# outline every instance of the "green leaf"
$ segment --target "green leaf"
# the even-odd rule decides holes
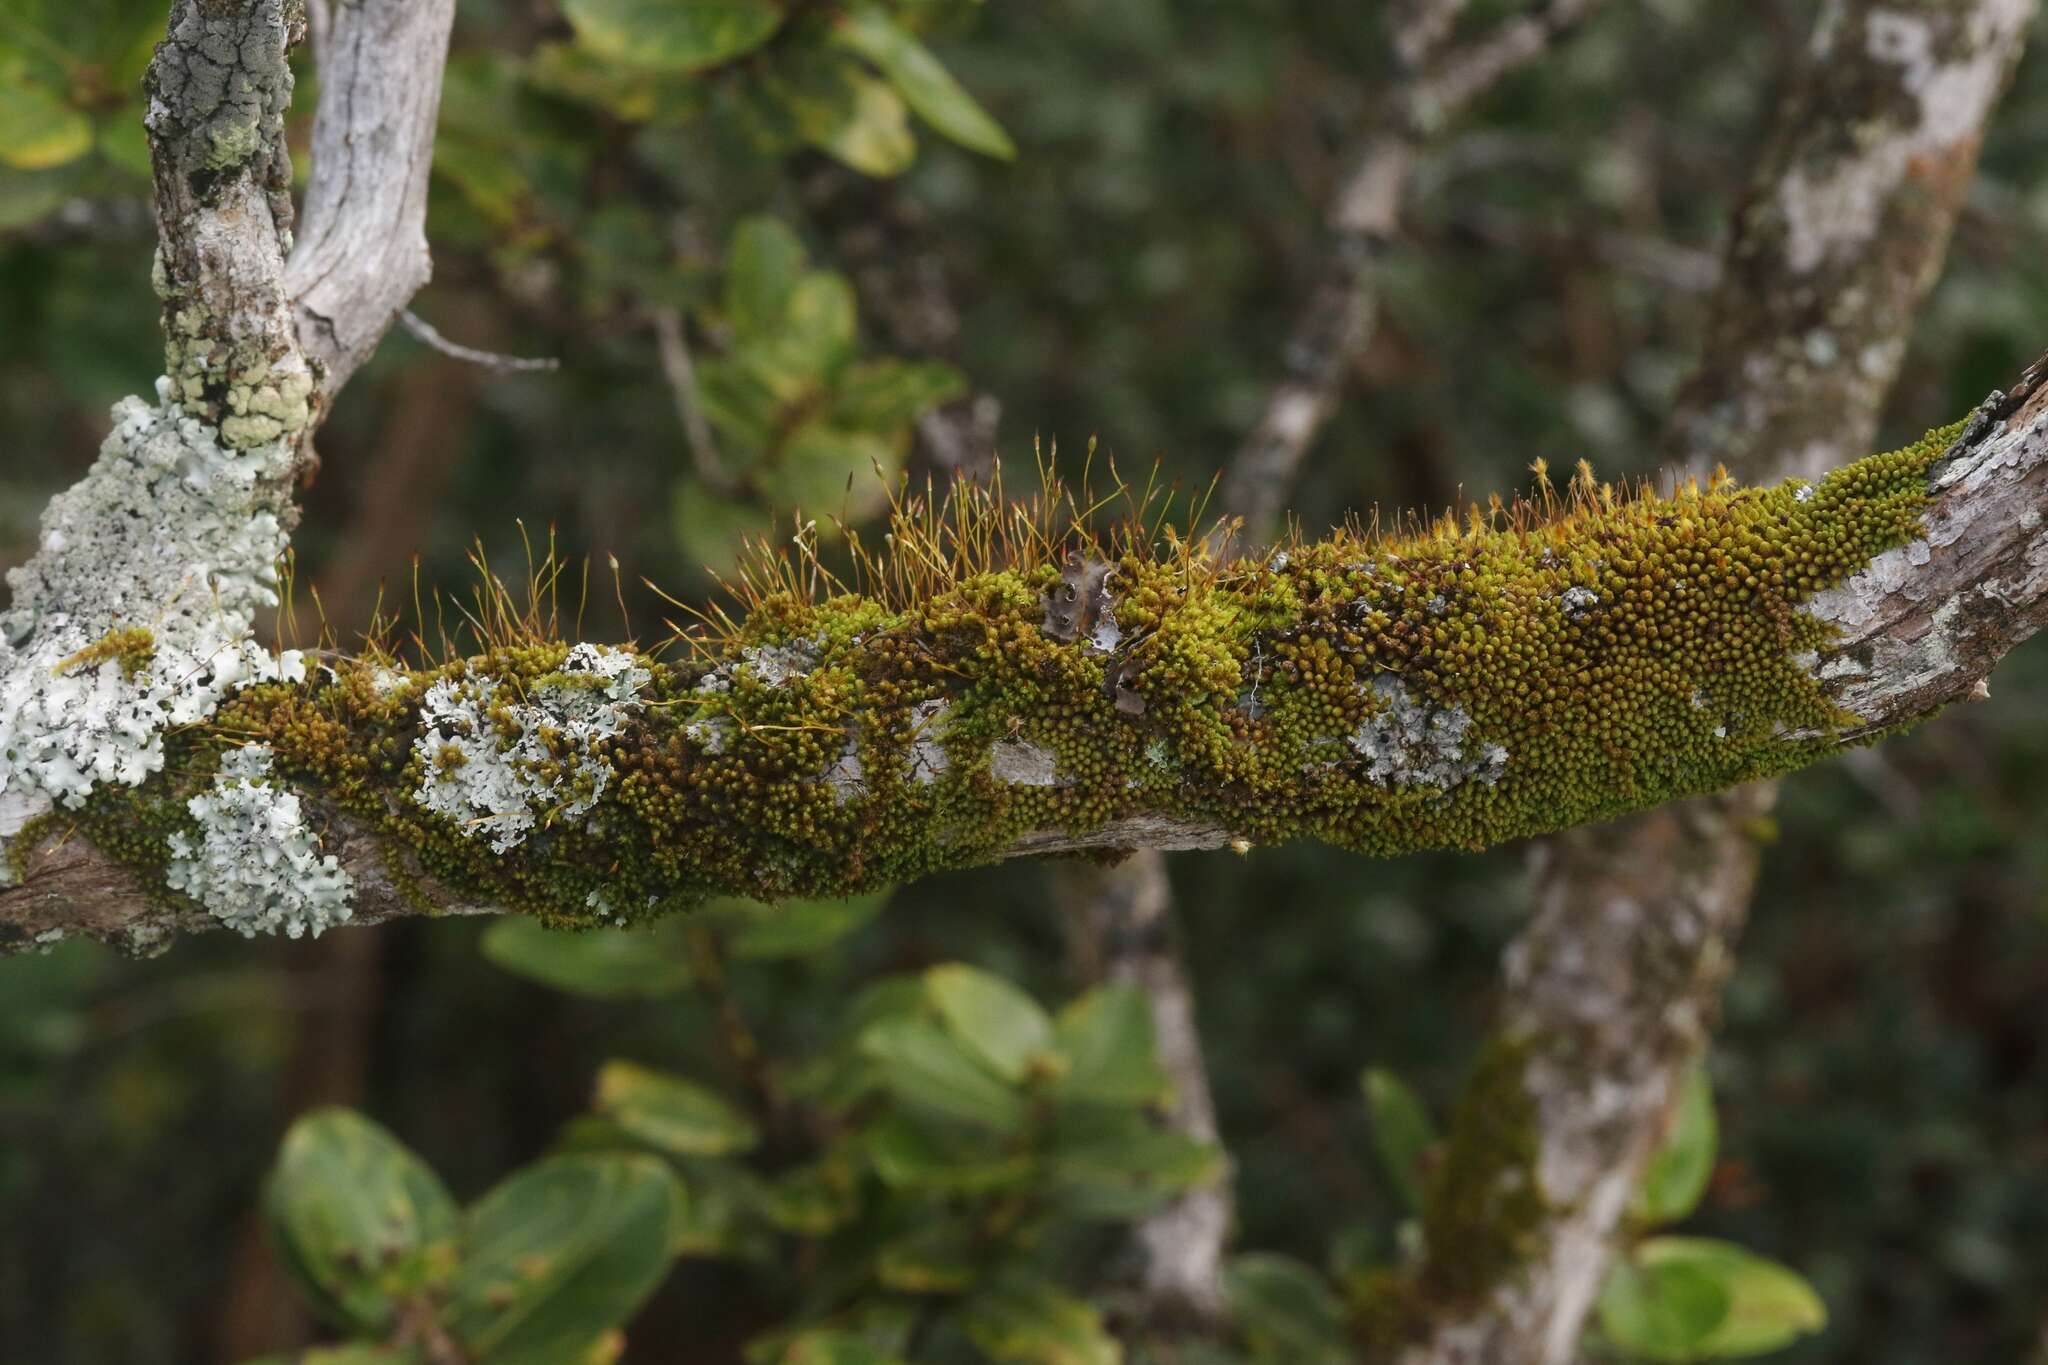
[[[1062,1100],[1139,1106],[1167,1100],[1171,1082],[1157,1063],[1154,1022],[1149,1004],[1141,992],[1129,986],[1107,986],[1090,991],[1063,1008],[1054,1025],[1055,1047],[1066,1065],[1057,1087]]]
[[[1047,1281],[1015,1272],[975,1294],[960,1311],[963,1328],[974,1345],[994,1360],[1029,1365],[1119,1365],[1123,1358],[1120,1345],[1105,1329],[1100,1311]]]
[[[296,1365],[414,1365],[420,1359],[414,1350],[358,1343],[330,1348],[312,1348],[297,1358]]]
[[[1080,1219],[1127,1219],[1143,1215],[1185,1189],[1215,1180],[1222,1171],[1222,1156],[1216,1146],[1164,1128],[1136,1109],[1104,1106],[1065,1107],[1054,1126],[1047,1158],[1054,1196],[1064,1216]]]
[[[485,957],[503,969],[566,992],[597,999],[656,998],[675,995],[688,987],[692,977],[681,939],[683,927],[679,919],[663,919],[646,928],[569,931],[552,930],[526,915],[499,918],[484,934],[480,944]]]
[[[811,513],[844,515],[850,520],[860,520],[887,505],[887,480],[900,466],[902,450],[870,432],[837,428],[815,421],[802,424],[786,441],[777,465],[773,490],[776,503]],[[875,478],[875,468],[882,470],[883,478]]]
[[[851,284],[842,276],[824,270],[803,275],[790,293],[776,340],[779,353],[792,368],[814,376],[835,373],[851,356],[856,342],[856,301]]]
[[[1391,1192],[1409,1214],[1421,1209],[1425,1155],[1437,1140],[1428,1112],[1414,1092],[1392,1072],[1368,1068],[1362,1079],[1375,1156]]]
[[[746,466],[757,462],[775,440],[782,406],[782,398],[760,372],[765,366],[736,359],[711,359],[701,362],[698,367],[699,398],[707,417],[721,433],[723,454]],[[739,508],[736,512],[750,519],[759,517],[756,508]],[[753,346],[742,352],[751,362]]]
[[[563,0],[562,7],[580,42],[593,53],[628,66],[677,73],[701,70],[736,58],[761,46],[781,26],[782,7],[773,0]]]
[[[773,1359],[776,1365],[906,1365],[902,1357],[875,1346],[858,1333],[842,1330],[822,1329],[803,1332],[792,1339]]]
[[[384,1129],[349,1109],[320,1109],[298,1120],[285,1135],[266,1193],[265,1214],[288,1264],[322,1312],[342,1325],[377,1332],[389,1326],[400,1299],[429,1285],[445,1268],[445,1255],[456,1233],[457,1208],[431,1169]]]
[[[1731,1296],[1716,1276],[1694,1265],[1680,1262],[1657,1266],[1619,1260],[1610,1272],[1599,1297],[1597,1309],[1602,1330],[1612,1343],[1631,1353],[1657,1361],[1683,1362],[1701,1358],[1710,1337],[1730,1312]]]
[[[786,114],[798,135],[861,173],[880,178],[892,177],[907,169],[915,159],[916,139],[909,126],[907,108],[894,88],[863,70],[850,59],[822,49],[787,53],[779,69],[763,82],[762,92]]]
[[[1006,161],[1015,157],[1015,145],[997,122],[974,100],[929,50],[878,6],[862,5],[842,18],[835,32],[837,40],[875,64],[915,112],[943,136],[967,148]]]
[[[869,1159],[878,1177],[891,1188],[966,1193],[983,1193],[1020,1187],[1030,1179],[1034,1169],[1030,1154],[1007,1151],[983,1133],[919,1122],[904,1114],[893,1114],[875,1121],[862,1134]]]
[[[908,1234],[884,1244],[876,1253],[875,1274],[883,1287],[907,1294],[960,1293],[972,1285],[976,1272],[975,1251],[967,1229],[952,1221],[927,1220]]]
[[[916,141],[902,100],[889,85],[854,70],[845,76],[853,97],[845,118],[810,136],[817,146],[859,172],[877,178],[891,178],[908,169],[915,159]]]
[[[765,1186],[762,1198],[763,1210],[776,1227],[808,1237],[822,1237],[851,1221],[860,1211],[860,1173],[856,1154],[841,1146],[817,1162],[787,1171]]]
[[[833,900],[793,901],[760,908],[732,938],[732,954],[738,959],[768,959],[811,956],[826,950],[873,919],[889,897],[885,892]]]
[[[698,565],[719,569],[729,568],[739,556],[748,536],[767,529],[764,512],[754,505],[722,499],[694,481],[678,481],[672,497],[671,516],[677,545]],[[716,712],[702,712],[707,717]]]
[[[143,128],[138,111],[125,109],[119,115],[100,117],[96,127],[96,141],[100,155],[109,164],[139,179],[146,180],[152,172],[146,132]]]
[[[953,1034],[926,1019],[894,1016],[869,1025],[860,1036],[860,1052],[878,1065],[884,1085],[901,1101],[950,1118],[1011,1133],[1020,1128],[1026,1113],[1023,1098]]]
[[[742,220],[735,228],[728,247],[724,304],[727,319],[740,339],[771,335],[780,329],[788,313],[791,296],[807,262],[807,252],[796,234],[782,220],[759,214]]]
[[[94,133],[90,117],[69,105],[56,91],[0,70],[0,162],[19,170],[42,170],[60,166],[84,156],[93,147]]]
[[[679,1202],[679,1214],[670,1224],[670,1251],[678,1255],[760,1261],[772,1253],[775,1244],[773,1228],[761,1221],[771,1202],[760,1175],[735,1162],[683,1158],[677,1161],[689,1197]]]
[[[664,1164],[650,1156],[571,1155],[546,1159],[509,1178],[484,1197],[466,1216],[462,1265],[452,1287],[444,1325],[478,1365],[556,1365],[576,1358],[629,1318],[658,1284],[669,1264],[671,1224],[683,1192]]]
[[[923,974],[929,999],[955,1035],[995,1072],[1012,1083],[1021,1082],[1052,1044],[1052,1023],[1042,1008],[1026,993],[996,975],[967,964],[955,963],[933,967]]]
[[[1779,1350],[1806,1334],[1821,1331],[1827,1324],[1826,1306],[1808,1282],[1791,1269],[1731,1243],[1703,1238],[1665,1237],[1647,1240],[1637,1247],[1635,1261],[1648,1272],[1663,1273],[1682,1267],[1713,1278],[1729,1300],[1725,1314],[1698,1350],[1701,1356],[1724,1358],[1745,1357]]]
[[[835,425],[868,429],[880,433],[894,433],[908,426],[927,411],[966,392],[966,381],[957,369],[941,362],[911,362],[895,359],[882,359],[850,365],[840,377],[828,418]]]
[[[757,1128],[747,1117],[715,1093],[692,1082],[616,1059],[604,1065],[598,1076],[594,1109],[631,1135],[670,1153],[692,1156],[721,1156],[750,1150],[758,1140]]]
[[[1718,1133],[1710,1082],[1703,1062],[1695,1062],[1682,1080],[1679,1103],[1671,1127],[1647,1167],[1635,1204],[1635,1214],[1644,1224],[1657,1225],[1676,1222],[1692,1212],[1705,1192],[1714,1167]]]
[[[1343,1330],[1343,1307],[1323,1277],[1299,1261],[1270,1252],[1256,1252],[1233,1258],[1222,1274],[1231,1305],[1231,1318],[1256,1357],[1303,1365],[1336,1364],[1352,1359]]]
[[[1258,1356],[1293,1362],[1340,1362],[1351,1358],[1346,1350],[1342,1307],[1328,1283],[1310,1267],[1284,1255],[1259,1253],[1235,1257],[1226,1268],[1225,1280],[1232,1316]]]

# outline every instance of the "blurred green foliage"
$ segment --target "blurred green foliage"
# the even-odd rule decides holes
[[[1218,1170],[1219,1155],[1158,1128],[1163,1083],[1141,1001],[1076,981],[1051,880],[1014,865],[907,887],[890,900],[777,907],[724,902],[650,932],[561,938],[526,924],[412,923],[300,945],[190,941],[160,962],[127,963],[75,944],[0,969],[0,1343],[29,1361],[403,1360],[431,1326],[487,1358],[846,1362],[1111,1359],[1125,1222]],[[766,0],[462,0],[431,191],[436,280],[416,306],[457,341],[565,361],[558,374],[485,375],[394,336],[327,424],[298,553],[341,639],[366,626],[382,575],[409,602],[406,561],[459,590],[473,533],[503,558],[515,516],[555,519],[565,544],[627,566],[589,589],[584,632],[654,638],[671,609],[639,576],[694,602],[742,535],[873,515],[885,475],[950,475],[919,423],[986,394],[1001,399],[1000,453],[1024,465],[1042,433],[1202,487],[1254,419],[1319,250],[1323,209],[1390,62],[1383,6],[1130,0],[822,6]],[[1790,785],[1713,1061],[1648,1178],[1588,1350],[1598,1358],[1694,1358],[1783,1345],[1785,1361],[2015,1360],[2039,1338],[2048,1280],[2048,813],[2037,776],[2048,763],[2048,657],[2033,647],[2001,670],[1991,702]],[[1531,458],[1641,475],[1695,339],[1715,246],[1814,5],[1651,0],[1614,8],[1539,66],[1501,85],[1423,161],[1375,335],[1292,500],[1304,522],[1520,484]],[[1437,1131],[1474,1059],[1501,950],[1524,910],[1520,851],[1375,864],[1303,848],[1178,857],[1173,869],[1238,1205],[1228,1277],[1232,1332],[1188,1361],[1345,1359],[1345,1285],[1413,1257]],[[163,0],[11,0],[0,8],[0,399],[13,455],[0,463],[0,560],[25,555],[41,503],[90,459],[111,401],[157,373],[139,81]],[[1953,417],[2037,353],[2048,308],[2048,66],[2034,59],[2018,76],[1887,419],[1887,441]],[[678,321],[711,448],[691,444],[659,338],[664,314]],[[404,1349],[300,1353],[351,1329]]]

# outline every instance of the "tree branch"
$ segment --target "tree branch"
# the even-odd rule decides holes
[[[157,776],[80,795],[75,810],[23,829],[10,852],[25,885],[0,892],[0,919],[21,941],[76,929],[118,939],[197,922],[159,885],[147,897],[107,868],[113,853],[157,874],[212,860],[245,881],[210,913],[244,929],[377,916],[494,904],[576,923],[632,917],[711,890],[775,897],[834,894],[1004,857],[1095,848],[1190,847],[1314,838],[1377,854],[1481,844],[1562,828],[1800,767],[1971,694],[1992,664],[2048,617],[2048,409],[2039,365],[1956,438],[1846,467],[1818,485],[1704,489],[1633,503],[1584,484],[1553,523],[1293,547],[1267,560],[1218,565],[1189,550],[988,566],[899,600],[775,595],[713,656],[668,666],[602,648],[507,637],[489,655],[410,675],[373,661],[341,661],[232,693],[210,725],[173,734]],[[920,541],[915,509],[894,528],[905,561],[932,561],[947,539]],[[109,687],[132,659],[89,654],[73,665]],[[1064,589],[1077,582],[1094,624],[1085,634]],[[273,886],[261,869],[275,863],[305,869]],[[954,521],[969,544],[991,523]],[[269,858],[250,825],[280,841]]]
[[[218,7],[185,0],[174,7],[147,74],[149,136],[159,234],[154,281],[162,299],[169,395],[185,412],[218,430],[225,445],[242,449],[296,436],[308,424],[312,379],[294,327],[283,261],[292,244],[291,167],[282,129],[293,86],[287,52],[303,34],[303,12],[283,0]],[[288,492],[265,488],[267,502],[288,502]]]
[[[1372,335],[1378,303],[1377,269],[1394,240],[1419,144],[1455,117],[1506,75],[1533,60],[1598,9],[1602,0],[1550,0],[1459,48],[1436,55],[1462,7],[1439,0],[1419,5],[1395,45],[1411,72],[1390,98],[1375,127],[1348,157],[1350,167],[1332,197],[1325,241],[1317,257],[1318,275],[1282,351],[1283,376],[1271,391],[1261,416],[1225,469],[1222,502],[1242,519],[1245,538],[1255,545],[1271,539],[1300,461],[1333,410],[1345,370]]]
[[[424,229],[434,138],[455,0],[333,0],[329,32],[319,55],[321,88],[301,230],[283,277],[283,287],[295,305],[298,338],[319,370],[322,399],[330,401],[370,354],[432,272]]]
[[[2035,8],[1992,0],[1888,4],[1830,0],[1736,219],[1698,370],[1668,425],[1668,450],[1680,465],[1805,475],[1869,441],[1920,301],[1937,272],[1992,109]],[[1533,863],[1535,915],[1508,954],[1502,1016],[1503,1036],[1534,1040],[1525,1082],[1536,1104],[1538,1169],[1548,1210],[1520,1247],[1521,1272],[1476,1301],[1440,1306],[1406,1365],[1478,1360],[1553,1365],[1575,1359],[1582,1324],[1607,1273],[1630,1194],[1667,1124],[1683,1072],[1704,1051],[1759,859],[1751,827],[1773,805],[1776,784],[1764,782],[1540,845]],[[1809,605],[1840,630],[1822,667],[1840,704],[1867,717],[1862,733],[1918,715],[1925,700],[1969,698],[1982,684],[1979,616],[2004,617],[2041,580],[2044,549],[2031,529],[1993,524],[2006,515],[2025,521],[2042,488],[2010,467],[2041,422],[2038,365],[2011,395],[1987,404],[1965,439],[1925,538]],[[2040,624],[2038,607],[2010,613],[2022,635]],[[2018,638],[1993,625],[1985,649],[2007,649]],[[1988,540],[1982,559],[1967,541],[1980,530]]]

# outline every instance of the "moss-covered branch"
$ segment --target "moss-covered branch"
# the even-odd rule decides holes
[[[1484,846],[1790,770],[1930,713],[1963,694],[2048,611],[2048,430],[2036,372],[1967,425],[1808,483],[1629,496],[1579,478],[1535,513],[1482,509],[1399,538],[1341,534],[1224,566],[1176,535],[1051,536],[986,494],[962,494],[944,514],[905,512],[866,592],[803,590],[818,575],[767,567],[751,608],[726,635],[675,661],[508,634],[479,656],[409,672],[387,659],[342,659],[232,692],[208,721],[167,735],[163,770],[137,786],[100,784],[13,841],[21,888],[0,893],[0,917],[23,937],[90,923],[59,871],[110,858],[133,871],[127,927],[202,910],[244,929],[318,927],[346,916],[484,904],[568,923],[634,921],[718,891],[772,897],[842,893],[1023,853],[1318,839],[1372,855]],[[306,889],[330,839],[352,854],[331,897]],[[102,682],[136,664],[128,646],[91,667]],[[83,840],[99,853],[53,866],[47,849]],[[248,861],[302,869],[269,889]],[[248,855],[254,825],[279,841]]]

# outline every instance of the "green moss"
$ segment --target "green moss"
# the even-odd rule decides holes
[[[524,699],[565,683],[563,643],[524,640],[390,684],[386,663],[342,660],[311,685],[266,684],[236,694],[207,729],[172,737],[172,768],[189,768],[227,740],[269,743],[287,774],[396,838],[434,883],[562,922],[587,923],[720,892],[769,897],[839,895],[994,858],[1030,831],[1081,831],[1148,812],[1213,822],[1258,843],[1313,838],[1374,855],[1480,847],[1795,768],[1834,748],[1843,716],[1795,656],[1822,647],[1826,630],[1800,604],[1916,534],[1928,469],[1949,437],[1938,432],[1910,449],[1852,464],[1813,486],[1689,488],[1669,497],[1624,498],[1581,481],[1543,519],[1500,512],[1391,539],[1341,534],[1260,560],[1216,565],[1174,540],[1112,551],[1105,606],[1116,623],[1107,649],[1048,627],[1046,596],[1062,582],[1054,543],[999,563],[984,520],[945,532],[899,522],[895,554],[871,575],[887,592],[806,596],[790,573],[700,658],[656,663],[633,723],[600,746],[605,790],[586,816],[537,811],[542,828],[508,854],[409,799],[427,774],[416,748],[423,695],[441,677],[490,676]],[[999,781],[990,748],[1008,740],[1054,756],[1051,785]],[[1393,768],[1374,770],[1374,749],[1410,749]],[[754,667],[766,648],[795,667]]]
[[[1537,1173],[1538,1135],[1536,1106],[1524,1083],[1529,1051],[1526,1042],[1501,1037],[1488,1045],[1462,1095],[1446,1139],[1443,1158],[1426,1185],[1421,1221],[1427,1253],[1418,1281],[1425,1297],[1432,1303],[1470,1303],[1493,1288],[1523,1262],[1548,1211]]]
[[[114,629],[94,643],[61,660],[52,671],[58,674],[93,668],[109,660],[118,660],[123,677],[131,679],[148,667],[155,655],[156,643],[154,633],[146,627],[130,626]]]
[[[1525,1081],[1530,1048],[1525,1039],[1495,1038],[1482,1053],[1453,1115],[1440,1159],[1425,1185],[1421,1215],[1423,1257],[1416,1265],[1367,1271],[1348,1285],[1352,1329],[1369,1359],[1395,1355],[1402,1344],[1422,1337],[1435,1315],[1465,1312],[1514,1274],[1533,1250],[1550,1209],[1538,1178],[1538,1113]]]

